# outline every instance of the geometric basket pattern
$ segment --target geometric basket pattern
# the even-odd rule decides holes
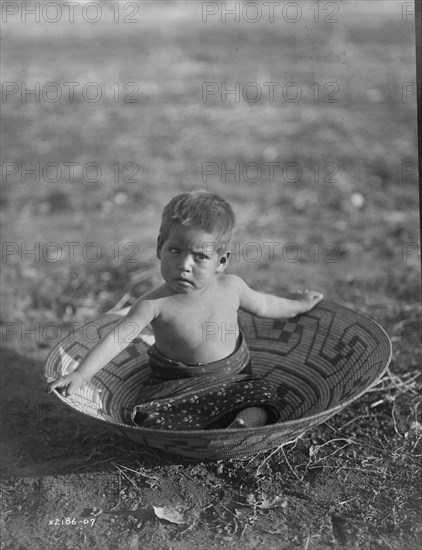
[[[293,319],[285,320],[262,319],[239,310],[239,324],[243,331],[251,353],[253,373],[269,380],[277,389],[283,415],[278,423],[258,428],[199,430],[164,430],[138,427],[130,424],[129,415],[141,388],[150,375],[147,351],[154,338],[147,331],[135,340],[92,379],[70,397],[54,392],[60,400],[83,414],[108,424],[142,445],[185,456],[203,459],[218,459],[244,456],[271,449],[296,438],[310,428],[326,420],[360,397],[369,389],[378,383],[390,363],[392,352],[390,339],[382,328],[369,317],[337,303],[323,300],[314,309]],[[51,352],[47,359],[44,373],[49,381],[64,373],[71,372],[100,337],[110,330],[121,317],[117,314],[107,314],[76,331],[60,342]]]

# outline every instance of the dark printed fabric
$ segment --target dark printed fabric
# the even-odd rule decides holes
[[[270,424],[275,422],[281,417],[276,389],[267,381],[252,375],[249,350],[242,334],[238,350],[226,358],[209,364],[189,365],[169,359],[160,353],[154,345],[148,350],[152,375],[148,383],[140,392],[138,405],[133,408],[131,417],[134,423],[141,427],[184,430],[189,429],[211,429],[227,427],[242,409],[253,406],[261,406],[267,410]]]

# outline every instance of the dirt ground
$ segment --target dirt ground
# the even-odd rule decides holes
[[[73,412],[50,395],[43,392],[43,362],[48,350],[28,342],[20,346],[19,352],[9,347],[2,350],[2,401],[3,405],[2,462],[2,549],[43,550],[48,548],[157,549],[243,548],[308,549],[417,550],[421,525],[418,495],[418,448],[422,435],[422,428],[417,418],[416,363],[411,370],[412,375],[402,378],[389,374],[379,387],[330,421],[302,437],[295,445],[239,460],[201,462],[161,453],[139,446],[99,424]],[[409,357],[409,349],[402,349],[395,354]]]
[[[349,2],[320,2],[319,18],[301,2],[303,17],[299,22],[222,23],[217,17],[203,24],[200,2],[141,2],[140,24],[89,24],[76,14],[76,23],[27,25],[16,19],[3,27],[3,80],[13,82],[68,82],[98,82],[105,93],[99,102],[90,102],[77,95],[75,101],[21,101],[18,92],[2,103],[3,161],[15,166],[55,163],[63,169],[62,180],[22,178],[20,170],[2,182],[2,239],[9,247],[2,263],[1,364],[2,435],[1,548],[5,550],[95,549],[108,550],[192,550],[229,548],[279,550],[415,550],[421,547],[420,463],[422,434],[420,411],[420,280],[416,120],[414,22],[401,13],[408,2],[384,2],[393,8],[382,14],[370,10],[381,3]],[[44,361],[61,330],[73,323],[81,324],[106,312],[128,292],[136,296],[149,289],[150,280],[136,281],[139,274],[156,266],[155,245],[162,207],[175,193],[202,187],[219,193],[231,202],[238,216],[237,244],[242,252],[251,242],[265,252],[257,261],[235,253],[228,268],[255,288],[281,294],[300,288],[316,288],[328,298],[372,316],[387,331],[393,343],[393,361],[381,384],[330,420],[284,448],[239,460],[198,462],[143,448],[103,426],[76,414],[42,390]],[[300,100],[225,101],[217,93],[204,102],[201,90],[203,82],[235,84],[274,82],[299,84],[303,95]],[[89,183],[76,169],[74,181],[65,178],[65,163],[99,164],[104,177]],[[137,82],[140,91],[138,103],[118,102],[109,87]],[[80,252],[92,241],[103,252],[98,261],[89,261]],[[250,162],[268,176],[252,182],[241,170]],[[221,168],[239,163],[242,178],[222,177]],[[204,162],[218,167],[218,173],[204,181]],[[60,259],[43,252],[50,242],[58,244]],[[296,180],[281,169],[289,164],[302,173]],[[265,169],[273,161],[279,165],[271,182]],[[339,4],[337,24],[323,22]],[[297,259],[285,255],[288,242],[299,251]],[[268,257],[268,242],[277,243],[274,258]],[[21,250],[34,250],[37,244],[42,253],[24,256]],[[335,102],[324,101],[336,85]],[[69,256],[68,242],[75,243],[75,258]],[[127,163],[136,168],[136,179],[130,178]],[[117,178],[110,165],[124,170]]]

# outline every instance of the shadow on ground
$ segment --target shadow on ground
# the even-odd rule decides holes
[[[110,470],[110,463],[114,460],[129,465],[136,456],[137,461],[151,466],[158,463],[185,464],[193,462],[175,455],[168,455],[164,458],[153,449],[147,449],[134,443],[121,434],[75,412],[45,391],[45,379],[43,373],[43,359],[22,355],[9,348],[2,348],[0,365],[2,413],[2,436],[1,464],[3,473],[9,476],[25,477],[69,474],[83,471],[104,472]]]

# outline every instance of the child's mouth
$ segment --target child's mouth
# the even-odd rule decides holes
[[[190,281],[184,278],[178,277],[180,278],[176,278],[176,281],[181,283],[185,283],[189,285],[190,285],[194,284]]]

